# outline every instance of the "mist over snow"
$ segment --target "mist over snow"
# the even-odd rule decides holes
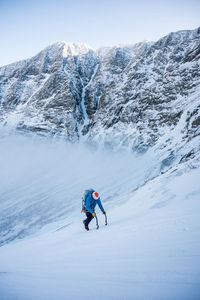
[[[36,136],[12,135],[1,136],[0,161],[0,217],[1,238],[0,259],[0,292],[2,300],[18,299],[22,300],[45,299],[88,299],[88,291],[93,299],[174,299],[199,299],[200,272],[199,255],[200,244],[199,225],[200,196],[198,159],[167,165],[163,168],[163,156],[161,149],[153,149],[142,155],[136,155],[129,151],[113,152],[100,149],[89,148],[82,144],[69,144],[64,141],[40,138]],[[108,217],[108,226],[104,226],[104,217],[98,209],[96,210],[99,221],[100,229],[96,230],[94,221],[90,222],[90,232],[85,232],[82,222],[84,216],[81,212],[81,196],[86,188],[95,188],[99,193]]]
[[[1,186],[0,190],[1,216],[1,243],[7,242],[17,238],[22,238],[31,233],[35,232],[43,226],[53,221],[75,217],[80,218],[81,197],[85,189],[89,188],[93,188],[101,192],[103,202],[109,207],[116,203],[124,202],[127,195],[143,184],[148,180],[159,173],[159,168],[155,169],[151,155],[147,155],[143,157],[137,156],[127,151],[114,153],[104,150],[89,148],[82,144],[67,144],[66,142],[47,139],[43,140],[37,137],[28,137],[20,135],[9,135],[1,139],[0,162],[0,176]]]

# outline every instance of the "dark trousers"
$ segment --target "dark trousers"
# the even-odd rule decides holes
[[[84,222],[87,227],[93,218],[94,218],[91,213],[87,211],[86,214],[87,217],[84,221]]]

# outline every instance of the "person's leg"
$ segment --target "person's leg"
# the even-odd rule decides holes
[[[87,227],[93,218],[92,214],[90,212],[86,212],[86,216],[88,217],[84,220],[85,227],[86,225]]]

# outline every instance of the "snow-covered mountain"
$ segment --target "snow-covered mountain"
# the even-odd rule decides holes
[[[196,300],[200,299],[199,262],[199,215],[200,119],[200,28],[195,30],[172,33],[156,42],[142,42],[137,44],[102,48],[95,51],[85,44],[57,43],[48,47],[32,58],[0,68],[0,247],[0,299],[5,300],[18,299],[22,300],[41,299],[88,299],[88,292],[92,299],[139,299]],[[108,217],[108,227],[104,227],[104,220],[97,210],[101,230],[96,231],[94,222],[90,224],[90,232],[85,232],[82,224],[81,197],[86,188],[93,188],[99,191]]]
[[[152,178],[180,164],[187,162],[194,162],[195,167],[199,166],[200,100],[200,28],[192,31],[181,31],[172,33],[156,42],[143,42],[133,45],[106,47],[94,51],[87,45],[62,42],[51,45],[32,58],[0,68],[0,105],[1,137],[7,132],[33,132],[37,135],[62,137],[73,142],[80,141],[113,149],[130,149],[137,153],[144,153],[148,150],[155,153],[156,162],[144,171],[149,174],[142,177],[141,182],[132,188],[138,187]],[[2,223],[1,244],[17,238],[25,236],[36,229],[35,222],[26,219],[26,209],[22,214],[27,223],[26,229],[20,231],[18,215],[21,208],[16,204],[13,217],[17,219],[8,230],[7,225],[9,215],[6,208],[2,215]],[[55,210],[51,215],[36,209],[35,213],[40,215],[44,222],[36,222],[40,228],[42,224],[50,223],[55,217]],[[12,201],[12,196],[5,185],[2,191],[2,200],[6,196],[5,201]],[[30,190],[28,186],[19,197],[25,197],[30,198]],[[58,216],[63,214],[62,210],[64,198],[60,197],[61,205],[58,205]],[[37,198],[33,192],[31,199],[37,203]],[[33,191],[37,191],[40,186],[34,185]],[[7,150],[1,150],[5,152],[0,156],[3,158]],[[51,198],[48,195],[47,207]],[[2,182],[6,181],[2,173]]]
[[[94,66],[96,62],[96,57],[93,51],[86,45],[61,42],[48,47],[31,59],[7,66],[0,69],[1,86],[1,112],[2,122],[17,129],[46,133],[66,135],[71,140],[78,140],[77,124],[81,119],[81,100],[82,88],[87,84],[93,72]]]
[[[186,142],[198,134],[199,121],[200,53],[200,27],[195,30],[174,32],[155,42],[143,42],[131,45],[102,48],[95,51],[85,44],[74,44],[63,42],[54,44],[46,48],[33,58],[0,68],[0,118],[1,124],[14,129],[58,136],[62,136],[71,141],[77,141],[81,139],[90,143],[108,145],[113,148],[120,147],[128,147],[139,152],[143,152],[153,145],[168,131],[174,131],[178,124],[182,121],[182,141]]]

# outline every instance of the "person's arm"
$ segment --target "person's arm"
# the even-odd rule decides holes
[[[100,198],[97,200],[97,203],[102,212],[104,213],[105,211],[102,205]]]
[[[90,207],[89,195],[86,199],[86,210],[88,210],[92,215],[94,213],[94,209],[93,211]]]

